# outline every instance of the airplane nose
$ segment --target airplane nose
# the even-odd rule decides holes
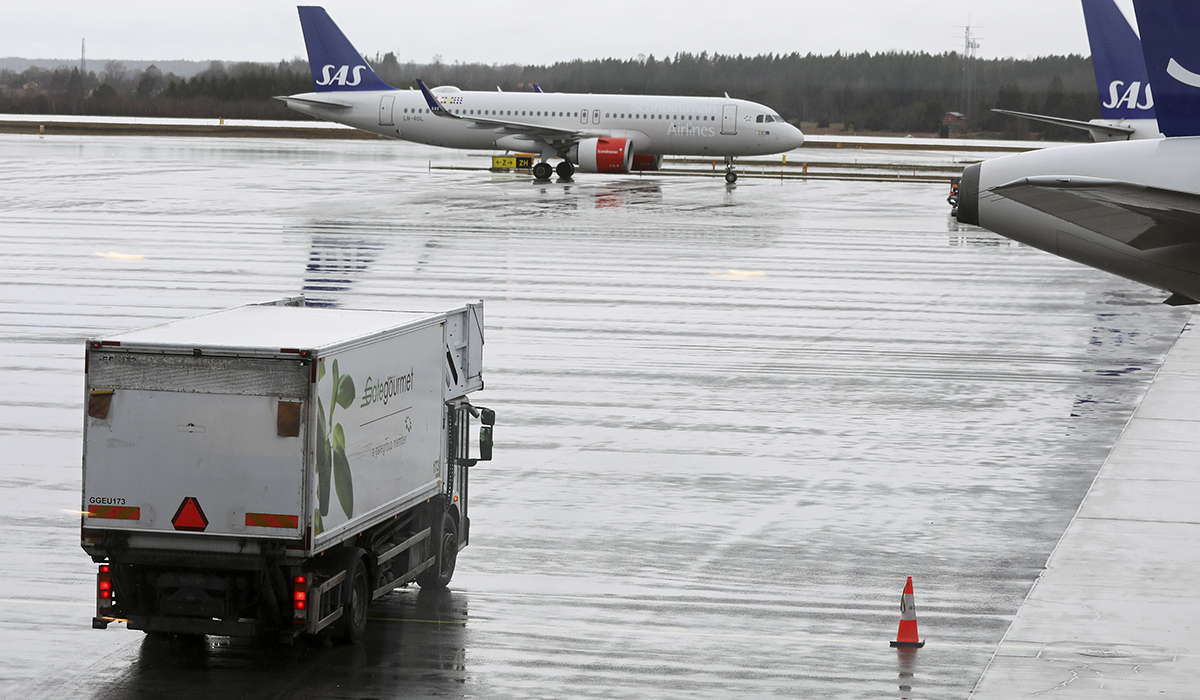
[[[801,130],[795,126],[789,125],[791,131],[785,136],[791,149],[799,148],[804,144],[805,138]]]

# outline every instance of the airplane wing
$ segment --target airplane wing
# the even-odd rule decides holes
[[[470,123],[468,128],[493,130],[502,135],[520,135],[543,140],[552,145],[570,145],[594,135],[585,131],[535,124],[531,124],[480,116],[455,114],[446,109],[437,99],[421,79],[417,79],[417,83],[432,113],[439,117],[460,120]]]
[[[1023,178],[992,188],[993,193],[1070,222],[1099,234],[1143,251],[1191,243],[1200,243],[1200,195],[1148,186],[1123,181],[1083,177],[1040,176]]]
[[[1112,136],[1128,136],[1134,133],[1135,129],[1131,127],[1101,124],[1044,115],[1040,115],[1002,109],[992,109],[991,111],[998,113],[1071,128],[1086,130],[1092,132],[1100,132]]]

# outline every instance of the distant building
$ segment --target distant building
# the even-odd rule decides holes
[[[29,82],[24,85],[23,89],[30,92],[37,92],[41,91],[40,85],[35,82]]]
[[[941,124],[948,126],[959,126],[967,124],[965,115],[959,112],[948,112],[941,118]]]

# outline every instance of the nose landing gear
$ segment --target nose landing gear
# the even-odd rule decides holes
[[[732,184],[736,183],[738,176],[735,169],[733,157],[727,156],[725,159],[725,164],[726,168],[724,177],[727,184]]]

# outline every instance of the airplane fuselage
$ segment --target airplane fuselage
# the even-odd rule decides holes
[[[964,172],[958,221],[978,225],[1007,237],[1051,253],[1155,287],[1200,300],[1200,245],[1185,238],[1165,242],[1172,245],[1143,245],[1133,238],[1145,232],[1163,231],[1162,224],[1154,224],[1151,217],[1166,206],[1147,197],[1139,214],[1109,205],[1095,215],[1112,222],[1107,236],[1063,217],[1079,220],[1068,208],[1057,214],[1040,210],[996,193],[1006,184],[1026,178],[1090,179],[1128,183],[1136,187],[1145,187],[1180,193],[1181,198],[1200,196],[1200,136],[1069,146],[1001,157],[970,166]]]
[[[448,148],[520,151],[547,153],[546,141],[510,129],[470,121],[474,117],[542,127],[574,130],[592,137],[629,138],[636,153],[654,155],[707,156],[713,157],[766,155],[789,151],[803,144],[803,134],[764,105],[743,100],[705,97],[463,91],[452,88],[437,88],[432,91],[444,108],[464,119],[448,119],[431,113],[421,92],[410,90],[306,93],[285,98],[289,107],[321,119],[337,122],[387,137]],[[330,101],[348,106],[324,106],[321,101]]]

